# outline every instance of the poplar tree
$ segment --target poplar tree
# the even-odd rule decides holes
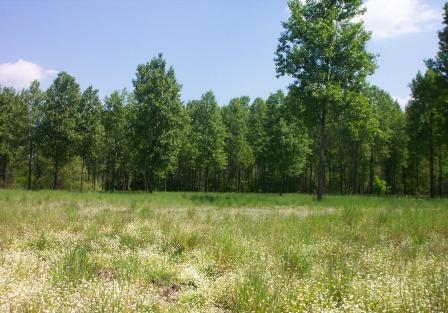
[[[306,130],[302,122],[289,112],[288,107],[285,103],[285,96],[281,90],[270,96],[267,101],[267,107],[265,127],[267,134],[267,144],[265,150],[268,162],[269,168],[272,172],[274,177],[280,179],[280,195],[285,191],[285,185],[286,179],[301,174],[306,162],[306,158],[309,152],[309,142]]]
[[[429,68],[441,75],[444,79],[444,83],[446,84],[445,89],[448,85],[448,1],[444,6],[443,22],[444,26],[442,30],[438,32],[439,44],[439,49],[435,58],[427,60],[426,63]]]
[[[362,22],[355,19],[364,13],[361,0],[346,1],[338,0],[308,0],[304,1],[296,0],[290,0],[289,5],[291,16],[283,25],[285,30],[280,37],[275,59],[278,76],[291,76],[294,80],[294,86],[300,90],[299,94],[307,99],[304,103],[308,116],[319,128],[319,153],[317,198],[321,201],[324,190],[325,153],[326,139],[326,129],[329,121],[338,119],[342,111],[349,109],[343,100],[346,92],[353,92],[361,88],[367,75],[373,73],[375,67],[373,55],[366,50],[366,46],[371,34],[365,30]]]
[[[230,188],[232,172],[236,171],[237,180],[236,181],[236,192],[242,192],[242,175],[245,168],[253,163],[253,152],[249,144],[248,137],[249,104],[250,98],[243,96],[243,97],[231,99],[229,104],[222,109],[223,120],[226,127],[225,149],[228,157],[228,177],[227,187]]]
[[[412,145],[416,147],[426,147],[418,152],[426,154],[427,159],[429,163],[429,176],[430,180],[429,189],[429,193],[431,197],[435,197],[435,181],[434,164],[436,153],[436,148],[441,145],[443,140],[444,126],[443,122],[444,118],[441,107],[447,104],[443,101],[444,95],[438,80],[438,74],[432,70],[428,70],[425,74],[419,72],[411,84],[412,98],[406,111],[407,116],[408,130],[410,134]]]
[[[104,128],[104,153],[106,176],[104,189],[111,191],[114,191],[120,183],[118,183],[120,171],[124,170],[125,165],[130,158],[128,150],[130,132],[128,99],[129,96],[125,89],[122,91],[113,91],[111,95],[107,96],[104,101],[104,110],[102,119],[102,123]],[[122,190],[124,186],[121,184]]]
[[[209,186],[209,173],[211,166],[216,170],[221,169],[225,166],[226,158],[224,146],[225,131],[220,109],[213,93],[210,91],[201,96],[201,100],[196,100],[190,101],[187,105],[188,112],[190,116],[191,126],[191,141],[196,147],[196,164],[200,169],[204,169],[204,188],[207,193]]]
[[[98,95],[98,90],[94,88],[90,85],[82,94],[78,108],[77,115],[77,126],[79,154],[82,163],[81,167],[80,188],[82,192],[83,186],[83,178],[85,163],[94,161],[96,157],[97,146],[100,140],[101,124],[101,102]]]
[[[71,76],[65,72],[60,72],[46,92],[45,103],[43,107],[43,116],[40,130],[40,134],[42,141],[42,148],[43,154],[51,160],[53,164],[53,180],[52,189],[58,188],[58,175],[60,170],[71,158],[75,152],[77,141],[78,143],[78,135],[76,128],[77,111],[81,95],[79,86],[74,77]]]
[[[25,90],[22,94],[22,98],[27,108],[27,132],[28,158],[28,164],[27,187],[30,190],[32,187],[32,176],[33,162],[37,155],[37,149],[39,142],[39,128],[41,123],[42,117],[42,112],[44,101],[44,94],[41,90],[39,81],[35,80],[31,84],[29,88]]]
[[[173,67],[168,68],[162,54],[160,54],[148,63],[138,65],[137,70],[136,77],[133,81],[136,104],[134,120],[134,145],[138,166],[144,174],[145,180],[145,190],[151,192],[153,188],[153,179],[154,175],[163,176],[176,165],[178,155],[181,145],[181,136],[183,116],[183,112],[180,97],[181,85],[177,82]]]
[[[248,139],[253,152],[255,164],[255,190],[258,191],[262,190],[266,191],[267,185],[266,177],[267,167],[267,151],[269,150],[268,143],[268,137],[266,125],[267,115],[267,108],[266,101],[261,98],[256,98],[250,107],[250,111],[248,123],[249,128],[248,133]]]
[[[6,188],[7,180],[7,173],[14,160],[18,158],[26,141],[27,133],[27,112],[26,107],[19,94],[12,88],[0,87],[0,175],[2,182],[2,186]]]

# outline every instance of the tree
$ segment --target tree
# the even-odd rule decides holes
[[[183,120],[182,124],[183,130],[180,138],[181,144],[178,156],[176,171],[176,190],[188,190],[192,191],[195,190],[195,182],[192,178],[194,174],[194,169],[196,165],[196,161],[198,153],[199,153],[197,144],[195,143],[193,138],[193,134],[195,130],[192,127],[192,123],[190,114],[188,113],[188,108],[184,108],[187,112],[186,114],[183,114]]]
[[[77,107],[78,109],[80,98],[80,88],[74,77],[64,72],[60,72],[46,92],[46,97],[43,112],[42,122],[40,130],[40,135],[42,139],[42,150],[44,155],[52,160],[54,169],[53,178],[53,189],[58,188],[58,174],[60,169],[69,161],[75,150],[76,145],[78,141],[76,129]]]
[[[428,68],[441,75],[444,79],[444,83],[448,86],[448,1],[444,6],[444,11],[443,20],[444,28],[438,32],[439,44],[439,51],[434,59],[430,59],[425,62]]]
[[[266,190],[267,153],[268,148],[268,136],[266,127],[267,111],[267,106],[265,101],[260,98],[256,98],[250,107],[250,111],[248,123],[248,139],[254,156],[255,166],[255,175],[256,179],[255,186],[255,190]],[[260,186],[260,176],[262,181]]]
[[[32,171],[33,161],[36,156],[39,139],[39,128],[41,123],[42,115],[42,107],[44,103],[44,94],[41,90],[39,81],[35,80],[31,84],[29,88],[22,93],[22,97],[26,105],[27,109],[27,115],[28,119],[27,124],[28,157],[28,165],[27,188],[30,190],[32,187]]]
[[[439,113],[440,123],[442,127],[440,136],[442,137],[442,141],[439,146],[438,150],[439,168],[439,194],[442,195],[443,191],[443,163],[442,158],[443,154],[442,150],[444,145],[445,151],[448,144],[448,1],[444,6],[444,11],[443,20],[444,28],[438,33],[439,41],[439,50],[435,58],[426,61],[427,67],[436,73],[436,78],[439,82],[440,89],[438,91],[441,93],[439,107]]]
[[[0,88],[0,169],[0,174],[2,181],[2,186],[6,188],[7,173],[8,167],[14,159],[18,157],[26,140],[27,132],[27,112],[26,107],[19,94],[17,94],[13,88]]]
[[[205,174],[204,188],[207,193],[209,185],[209,171],[212,166],[215,171],[225,166],[226,157],[224,147],[225,130],[222,119],[220,109],[213,93],[210,91],[202,96],[200,100],[195,100],[188,102],[187,107],[191,122],[191,138],[192,142],[196,147],[197,153],[195,158],[197,167],[205,170]]]
[[[429,193],[431,197],[435,197],[435,183],[434,166],[435,150],[437,146],[442,144],[443,136],[443,116],[441,108],[445,103],[443,100],[443,90],[441,88],[437,73],[430,69],[424,74],[418,73],[416,77],[411,84],[412,98],[406,111],[408,127],[412,144],[418,147],[425,146],[429,163],[429,174],[430,182]],[[423,153],[421,150],[417,152]]]
[[[326,127],[329,120],[338,118],[342,111],[348,109],[342,100],[345,94],[361,89],[367,75],[373,73],[375,67],[374,56],[366,51],[366,43],[370,38],[370,34],[364,30],[363,23],[354,19],[363,14],[362,0],[345,1],[339,0],[326,0],[322,1],[310,0],[303,2],[299,0],[290,0],[289,5],[291,16],[286,23],[282,23],[285,30],[281,35],[276,53],[276,67],[278,76],[289,75],[295,79],[294,85],[300,90],[299,94],[304,96],[305,113],[310,113],[308,117],[319,125],[319,157],[317,198],[321,201],[324,190],[325,152]]]
[[[228,189],[230,185],[232,168],[236,170],[237,180],[236,190],[241,193],[242,189],[242,170],[253,163],[253,153],[248,140],[249,103],[250,99],[246,97],[237,98],[231,99],[229,104],[222,109],[223,120],[227,133],[225,141],[225,148],[228,158]]]
[[[121,91],[115,91],[109,96],[104,99],[104,110],[102,119],[102,123],[104,128],[104,155],[106,170],[106,180],[105,189],[109,191],[113,191],[120,185],[121,189],[123,189],[123,183],[118,184],[119,173],[124,171],[126,160],[130,160],[130,156],[128,150],[130,131],[130,127],[129,123],[130,119],[130,113],[128,103],[129,95],[125,90]]]
[[[343,129],[346,133],[345,140],[345,145],[348,146],[347,150],[350,156],[351,172],[351,191],[355,194],[359,194],[363,188],[365,167],[363,162],[369,153],[369,147],[371,144],[375,133],[378,127],[377,121],[374,117],[374,111],[363,91],[362,93],[346,93],[345,104],[346,102],[351,109],[344,111],[339,122],[339,127]]]
[[[154,174],[160,176],[166,174],[176,163],[181,144],[181,138],[180,134],[182,130],[183,112],[180,97],[181,85],[177,82],[173,67],[167,68],[166,63],[161,53],[148,63],[138,65],[137,69],[136,78],[133,82],[135,98],[137,102],[134,123],[134,146],[136,149],[136,157],[139,168],[143,171],[145,179],[145,190],[151,192]]]
[[[390,188],[392,193],[397,193],[397,183],[400,173],[404,174],[404,168],[406,164],[408,138],[406,132],[406,124],[405,115],[396,101],[385,91],[376,86],[368,86],[364,92],[373,111],[374,125],[372,141],[369,146],[370,153],[369,160],[369,192],[373,193],[373,183],[375,175],[375,165],[380,163],[384,168],[386,185],[386,189]],[[405,182],[403,178],[403,192],[406,193]]]
[[[301,174],[306,162],[306,158],[309,152],[309,142],[306,130],[302,122],[293,115],[289,114],[288,107],[285,103],[285,96],[281,90],[270,96],[267,101],[267,108],[265,126],[267,134],[267,144],[264,149],[266,154],[269,167],[273,174],[280,179],[280,195],[285,191],[285,184],[286,178]]]
[[[91,86],[89,86],[82,94],[79,105],[77,108],[77,122],[76,129],[78,136],[78,152],[82,162],[80,182],[80,189],[82,192],[83,186],[83,179],[84,167],[87,160],[92,162],[96,159],[97,145],[99,144],[101,129],[101,102],[98,95],[98,91]]]

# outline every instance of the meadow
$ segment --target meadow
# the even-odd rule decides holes
[[[5,312],[351,312],[448,312],[448,199],[428,199],[393,197],[329,196],[319,203],[310,195],[275,195],[187,193],[80,193],[75,192],[0,190],[0,311]]]

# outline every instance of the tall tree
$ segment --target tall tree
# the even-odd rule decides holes
[[[232,170],[236,171],[236,192],[242,192],[242,173],[245,168],[253,163],[253,152],[249,144],[248,137],[249,102],[251,100],[247,97],[241,97],[232,99],[231,99],[229,104],[222,109],[223,120],[226,127],[227,132],[225,141],[226,145],[226,151],[228,158],[228,187],[229,189],[232,175]]]
[[[436,148],[442,144],[444,128],[443,121],[443,116],[441,106],[446,105],[443,95],[443,90],[441,88],[437,73],[432,70],[428,70],[425,74],[418,73],[416,77],[411,84],[412,98],[406,111],[407,117],[408,129],[410,134],[412,145],[421,146],[426,146],[427,158],[429,165],[429,176],[430,180],[429,193],[431,197],[435,197],[435,182],[434,163]]]
[[[444,6],[443,22],[444,26],[442,30],[438,32],[439,44],[439,50],[435,58],[427,60],[426,63],[429,68],[438,73],[444,78],[446,86],[448,83],[448,1]]]
[[[225,166],[226,157],[224,147],[225,130],[221,114],[220,109],[213,93],[210,91],[202,96],[200,100],[195,100],[191,101],[186,105],[190,116],[191,124],[191,139],[197,150],[196,159],[196,164],[200,169],[204,169],[204,188],[207,193],[209,186],[209,176],[210,168],[214,168],[215,171]]]
[[[21,150],[26,141],[27,131],[27,112],[26,107],[19,94],[12,88],[0,88],[0,170],[0,174],[2,182],[2,186],[6,188],[7,180],[7,174],[8,168],[14,159],[18,157]]]
[[[167,68],[166,63],[161,53],[148,63],[138,65],[137,70],[136,77],[133,81],[135,98],[137,102],[134,123],[134,147],[136,147],[136,158],[140,168],[144,174],[145,180],[145,190],[152,192],[153,175],[163,176],[176,164],[177,158],[181,145],[181,138],[180,133],[182,130],[183,112],[180,97],[181,85],[177,82],[173,67]]]
[[[375,125],[372,139],[369,145],[369,192],[373,193],[373,183],[376,165],[381,165],[384,169],[386,183],[393,193],[397,192],[398,187],[396,183],[399,179],[400,173],[403,175],[407,154],[407,146],[408,140],[406,132],[406,124],[405,115],[396,101],[385,91],[376,86],[368,86],[364,92],[373,111],[373,115]],[[407,190],[403,185],[403,193]]]
[[[276,66],[278,76],[290,75],[295,79],[294,84],[307,99],[304,103],[306,107],[305,112],[310,113],[309,117],[319,125],[319,157],[317,198],[321,200],[324,192],[325,150],[326,128],[329,120],[337,119],[343,110],[348,109],[346,104],[342,100],[346,92],[353,92],[361,88],[367,75],[373,73],[375,67],[373,55],[366,50],[366,44],[371,34],[364,30],[363,23],[355,19],[364,13],[361,0],[346,1],[340,0],[307,0],[303,2],[299,0],[290,0],[289,5],[291,16],[283,25],[285,30],[281,35],[276,53]]]
[[[443,22],[444,28],[438,33],[439,41],[439,50],[435,58],[426,61],[427,67],[436,73],[440,88],[439,91],[442,94],[440,98],[439,108],[440,122],[442,127],[441,132],[442,141],[438,149],[439,177],[439,194],[442,195],[443,191],[443,152],[448,146],[448,2],[446,2],[444,6]]]
[[[290,108],[285,104],[285,98],[282,90],[270,96],[267,101],[267,111],[265,125],[268,140],[265,149],[270,170],[272,171],[274,178],[280,179],[280,194],[284,193],[286,179],[293,176],[301,174],[306,162],[306,158],[309,152],[309,142],[306,130],[302,122],[287,110]]]
[[[36,157],[37,149],[39,138],[38,133],[42,117],[42,107],[44,103],[44,94],[41,90],[39,81],[35,80],[31,84],[29,88],[22,93],[22,97],[26,105],[28,114],[27,129],[28,153],[28,165],[27,188],[30,190],[32,187],[32,175],[33,161]]]
[[[53,162],[54,171],[52,189],[58,188],[58,178],[59,170],[68,162],[75,151],[75,147],[78,141],[76,129],[77,107],[78,109],[80,98],[80,88],[74,77],[64,72],[60,72],[46,92],[46,99],[43,108],[43,114],[40,135],[42,139],[42,144],[43,154]]]
[[[256,98],[251,105],[248,123],[248,139],[254,155],[255,165],[255,190],[258,191],[262,190],[266,192],[267,186],[267,181],[266,177],[267,167],[267,150],[269,150],[268,143],[268,137],[266,125],[267,113],[268,115],[266,102],[260,98]]]
[[[105,185],[105,189],[109,191],[114,191],[118,186],[123,189],[123,183],[119,183],[119,173],[123,171],[127,160],[129,160],[130,156],[128,152],[128,145],[130,132],[129,117],[128,94],[125,89],[121,92],[115,91],[109,96],[104,99],[104,109],[102,121],[104,129],[104,154],[106,174]]]
[[[93,161],[95,157],[96,148],[99,143],[101,128],[101,102],[98,95],[98,91],[91,86],[89,86],[82,94],[79,105],[77,108],[77,128],[76,130],[78,134],[78,152],[82,162],[80,182],[80,189],[82,192],[83,186],[83,178],[85,163],[89,161]]]

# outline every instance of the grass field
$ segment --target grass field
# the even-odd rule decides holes
[[[448,199],[430,200],[411,198],[390,198],[339,196],[329,196],[320,204],[307,195],[260,195],[177,193],[131,194],[77,193],[67,192],[0,190],[0,311],[5,312],[324,312],[448,312]]]

